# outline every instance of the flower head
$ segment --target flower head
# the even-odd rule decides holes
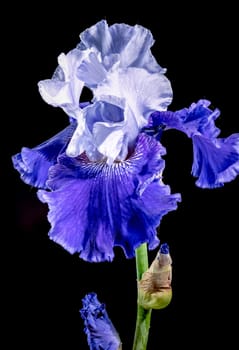
[[[112,260],[114,256],[114,246],[120,246],[124,251],[127,258],[133,257],[135,249],[142,243],[147,242],[151,250],[159,244],[156,229],[164,215],[175,209],[180,198],[179,194],[171,195],[169,187],[162,182],[165,149],[153,138],[141,132],[148,124],[150,115],[156,110],[165,112],[172,99],[172,91],[170,83],[164,74],[166,70],[159,66],[151,52],[154,41],[151,32],[140,25],[132,26],[122,24],[108,25],[106,21],[100,21],[80,34],[81,43],[66,55],[62,53],[58,58],[58,66],[51,79],[40,81],[38,85],[41,95],[45,101],[53,106],[60,106],[67,114],[71,123],[69,127],[48,141],[32,149],[23,148],[22,152],[13,157],[14,166],[20,173],[25,182],[41,189],[38,193],[39,200],[48,204],[49,208],[48,218],[51,224],[50,237],[72,253],[78,252],[84,260],[94,262]],[[79,103],[81,92],[84,86],[92,90],[93,98],[90,104]]]
[[[80,311],[81,316],[84,321],[85,326],[84,330],[87,336],[87,339],[90,350],[121,350],[121,342],[118,334],[109,318],[106,310],[105,305],[99,302],[95,293],[89,293],[82,299],[83,307]]]
[[[165,163],[163,157],[167,151],[159,141],[163,131],[173,128],[183,132],[192,139],[194,156],[192,174],[198,178],[196,184],[201,187],[218,187],[235,178],[239,173],[239,134],[234,134],[226,138],[218,138],[220,131],[214,124],[220,113],[217,109],[213,111],[209,108],[210,102],[206,100],[201,100],[187,108],[174,112],[166,110],[172,99],[171,85],[165,74],[166,70],[161,67],[151,53],[151,48],[154,42],[152,35],[148,29],[138,25],[130,26],[123,23],[109,26],[104,19],[81,33],[79,45],[68,53],[58,56],[58,65],[51,79],[43,80],[38,83],[40,93],[44,100],[52,106],[61,107],[69,117],[70,125],[51,139],[32,149],[23,148],[21,152],[12,157],[14,167],[21,175],[22,180],[31,185],[40,188],[38,196],[41,201],[48,204],[49,210],[48,218],[51,225],[49,236],[71,253],[78,253],[82,259],[90,262],[111,261],[114,256],[114,247],[121,246],[127,258],[133,257],[136,248],[147,242],[149,249],[154,249],[159,243],[156,230],[164,215],[177,208],[177,204],[181,199],[180,194],[171,194],[170,187],[164,184],[162,179]],[[90,89],[93,96],[92,102],[80,103],[83,86]]]

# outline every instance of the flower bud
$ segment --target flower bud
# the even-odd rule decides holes
[[[142,278],[138,283],[138,304],[147,309],[161,309],[166,307],[170,303],[172,296],[171,282],[172,278],[172,260],[169,253],[169,249],[167,243],[161,245],[160,249],[156,257],[152,263],[148,270],[143,273]]]
[[[112,323],[107,313],[106,309],[105,304],[99,302],[98,298],[96,293],[89,293],[82,299],[83,307],[80,311],[81,316],[84,321],[85,326],[84,330],[87,336],[87,339],[90,350],[98,350],[103,349],[118,350],[122,350],[122,344],[120,340],[119,336]]]

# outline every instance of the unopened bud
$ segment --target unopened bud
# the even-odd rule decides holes
[[[171,279],[172,281],[172,260],[169,253],[169,249],[167,243],[161,245],[160,249],[156,257],[147,271],[143,273],[142,278],[138,283],[138,303],[146,309],[161,309],[166,307],[170,302],[172,298]]]

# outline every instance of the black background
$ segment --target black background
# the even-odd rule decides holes
[[[3,127],[1,142],[6,163],[2,168],[2,192],[7,194],[4,204],[6,224],[1,235],[8,240],[2,249],[6,296],[3,301],[7,311],[5,321],[8,337],[8,348],[12,348],[14,344],[25,349],[45,348],[88,349],[79,312],[81,301],[85,294],[92,291],[96,292],[100,300],[106,303],[108,312],[121,337],[124,350],[131,349],[136,315],[136,281],[134,260],[126,260],[120,249],[115,249],[116,257],[112,263],[93,264],[87,263],[70,254],[48,239],[47,207],[36,198],[35,190],[21,182],[19,175],[12,167],[10,156],[20,151],[22,146],[33,147],[55,134],[67,124],[67,118],[62,110],[47,105],[40,97],[37,87],[38,80],[50,78],[57,64],[57,56],[62,52],[66,53],[78,44],[80,32],[104,18],[111,24],[115,23],[140,24],[150,29],[156,41],[152,50],[159,63],[167,69],[167,76],[171,81],[175,97],[169,109],[174,110],[186,107],[203,97],[209,100],[222,111],[216,125],[222,129],[222,138],[238,131],[238,24],[235,7],[209,7],[201,2],[190,5],[157,4],[158,8],[147,2],[141,8],[139,4],[131,16],[128,12],[128,8],[118,3],[113,4],[115,14],[108,8],[96,10],[93,4],[74,4],[68,2],[53,9],[42,4],[14,7],[6,12],[6,24],[2,33],[7,46],[3,55],[6,62],[2,68],[7,81],[2,106],[8,109],[2,118],[7,125]],[[171,130],[164,135],[162,141],[167,148],[164,182],[170,185],[173,193],[178,192],[182,193],[182,201],[177,211],[169,213],[162,221],[159,236],[162,242],[169,242],[173,262],[173,300],[169,307],[161,311],[153,312],[151,329],[148,349],[176,348],[193,349],[197,346],[213,346],[224,343],[229,349],[236,340],[236,329],[238,305],[237,269],[238,201],[238,179],[219,189],[205,190],[197,188],[191,175],[192,153],[191,141],[185,136]],[[150,262],[157,252],[150,252]]]

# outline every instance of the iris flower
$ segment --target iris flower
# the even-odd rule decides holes
[[[170,187],[164,184],[162,179],[165,163],[163,157],[167,151],[160,142],[162,131],[172,128],[185,132],[193,140],[194,158],[192,172],[198,179],[196,184],[200,187],[217,187],[237,176],[239,172],[239,137],[237,133],[225,139],[218,138],[219,131],[214,122],[219,114],[218,110],[209,110],[209,101],[203,100],[187,108],[174,112],[167,110],[172,98],[171,84],[165,75],[166,71],[160,66],[152,55],[151,50],[154,41],[150,31],[138,25],[115,24],[109,27],[106,21],[101,21],[80,34],[81,42],[75,49],[58,57],[58,65],[51,79],[39,82],[39,90],[44,100],[53,106],[62,108],[69,117],[70,125],[64,130],[48,141],[32,149],[23,148],[21,153],[13,156],[13,165],[20,173],[23,181],[38,188],[38,198],[49,206],[50,238],[61,245],[71,253],[77,252],[83,260],[92,262],[111,261],[114,256],[114,246],[121,246],[127,258],[133,257],[136,248],[147,241],[150,250],[158,246],[157,228],[165,214],[177,208],[177,204],[181,199],[179,194],[171,194]],[[83,86],[92,91],[93,99],[87,103],[79,103]]]
[[[85,329],[84,329],[87,336],[87,339],[90,350],[102,350],[100,349],[109,350],[118,350],[122,349],[121,344],[120,338],[108,316],[105,305],[99,302],[96,293],[89,293],[82,299],[83,305],[82,309],[80,311],[81,316],[84,321]]]

